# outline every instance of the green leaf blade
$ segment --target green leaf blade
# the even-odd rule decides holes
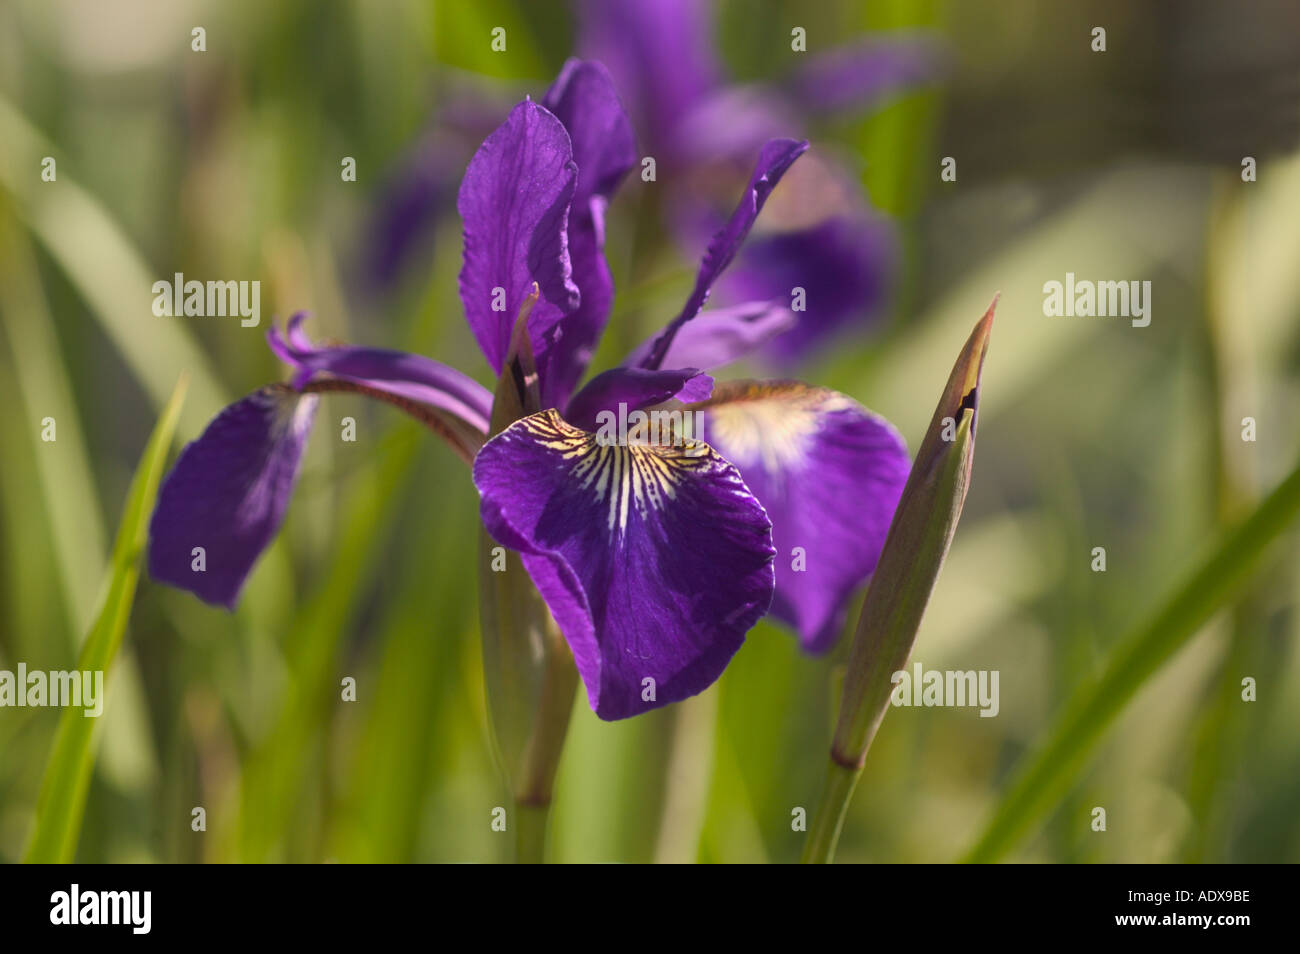
[[[1270,544],[1292,524],[1300,512],[1300,469],[1299,465],[1248,518],[1231,530],[1173,595],[1150,618],[1121,640],[1100,677],[1080,688],[1062,710],[1046,737],[1017,773],[1011,785],[994,810],[978,840],[963,860],[974,863],[993,862],[1006,853],[1068,790],[1109,727],[1140,689],[1218,610],[1226,606],[1248,580]]]
[[[179,418],[187,385],[187,379],[182,377],[164,408],[146,447],[131,484],[112,555],[103,603],[82,648],[78,663],[79,670],[108,672],[120,648],[133,604],[140,571],[140,560],[147,541],[147,526]],[[96,721],[79,708],[68,707],[62,714],[37,804],[36,820],[24,860],[29,863],[68,863],[74,858],[95,758],[93,742]]]

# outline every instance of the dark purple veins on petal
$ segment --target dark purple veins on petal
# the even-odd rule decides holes
[[[691,440],[677,447],[601,445],[592,434],[566,423],[555,411],[545,411],[519,421],[487,443],[475,461],[474,476],[486,528],[499,543],[523,553],[524,562],[571,647],[592,708],[603,719],[621,719],[699,693],[717,679],[752,625],[767,611],[774,583],[769,519],[732,466],[706,445]]]
[[[573,207],[585,209],[593,197],[610,198],[637,160],[635,137],[631,122],[622,105],[606,68],[601,63],[569,59],[541,102],[544,106],[559,119],[570,136],[573,158],[578,168]]]

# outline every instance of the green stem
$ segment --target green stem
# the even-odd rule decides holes
[[[555,623],[549,620],[548,633],[550,644],[547,653],[533,729],[524,753],[522,772],[515,791],[517,800],[533,806],[546,807],[550,804],[554,782],[567,733],[577,685],[577,670]]]
[[[852,644],[830,755],[831,761],[824,796],[803,858],[806,863],[830,863],[848,805],[872,742],[889,707],[894,673],[907,665],[924,612],[957,526],[969,485],[974,449],[979,383],[997,301],[996,297],[968,338],[952,369],[908,477],[862,605]]]
[[[543,863],[554,782],[567,733],[577,682],[577,670],[553,620],[548,627],[551,645],[546,658],[535,722],[523,758],[523,764],[515,795],[519,863]]]
[[[516,801],[515,820],[517,840],[517,862],[523,864],[544,864],[550,809],[550,803],[539,805]]]
[[[576,694],[578,675],[568,646],[527,573],[517,552],[502,552],[483,531],[480,552],[480,606],[485,686],[491,735],[496,753],[516,809],[516,827],[520,834],[519,860],[540,860],[544,844],[545,820]],[[525,815],[542,815],[542,824],[525,838]]]
[[[1021,768],[965,861],[990,862],[1002,856],[1066,793],[1109,726],[1148,680],[1168,660],[1222,607],[1242,589],[1267,548],[1300,514],[1300,466],[1296,468],[1246,520],[1230,531],[1197,569],[1160,609],[1120,642],[1099,678],[1083,685],[1068,702],[1046,736],[1046,740]]]
[[[817,811],[813,815],[813,826],[808,836],[802,858],[802,864],[827,864],[832,861],[843,824],[854,791],[862,772],[861,768],[851,768],[831,759],[829,765],[823,792]]]

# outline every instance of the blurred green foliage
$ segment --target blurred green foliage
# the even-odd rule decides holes
[[[973,489],[912,657],[928,668],[1000,669],[1001,714],[986,720],[970,709],[907,709],[889,713],[876,740],[837,855],[844,861],[949,861],[970,847],[1019,761],[1074,688],[1095,676],[1120,636],[1181,578],[1222,523],[1274,487],[1297,456],[1300,401],[1300,161],[1273,148],[1252,184],[1202,154],[1107,140],[1107,111],[1073,113],[1072,125],[1017,123],[1021,93],[1105,87],[1099,62],[1072,54],[1088,17],[1113,16],[1112,44],[1129,22],[1117,6],[899,0],[878,3],[727,0],[717,11],[718,48],[737,77],[771,78],[790,68],[789,24],[807,25],[811,50],[876,29],[932,29],[953,52],[947,82],[812,136],[861,157],[861,180],[877,206],[899,217],[907,256],[895,312],[803,370],[891,418],[915,448],[958,345],[995,291],[1003,293],[986,372]],[[192,377],[178,438],[191,440],[224,402],[282,375],[260,337],[270,316],[312,310],[314,335],[429,353],[488,380],[456,298],[460,223],[443,220],[430,254],[387,299],[357,290],[368,215],[412,144],[468,104],[491,108],[542,92],[571,49],[574,12],[556,2],[99,3],[10,0],[0,6],[0,577],[0,668],[71,669],[91,618],[133,468],[178,374]],[[232,615],[142,579],[106,714],[77,857],[87,861],[449,861],[509,859],[513,841],[490,830],[492,808],[510,804],[488,746],[474,600],[477,500],[463,463],[389,408],[328,396],[285,527]],[[1233,612],[1220,614],[1141,688],[1048,822],[1011,857],[1052,861],[1293,860],[1300,858],[1300,669],[1296,648],[1300,562],[1293,532]],[[562,861],[795,861],[802,847],[791,810],[816,804],[845,651],[808,659],[778,626],[761,622],[717,686],[693,701],[623,723],[601,724],[579,698],[557,785],[552,858]],[[676,309],[690,285],[693,265],[672,248],[649,249],[637,226],[650,214],[637,181],[611,207],[609,256],[619,293],[609,335],[621,346],[641,340]],[[59,719],[57,709],[0,709],[0,861],[21,858]],[[148,282],[174,273],[261,279],[263,326],[151,316]],[[1098,279],[1152,279],[1153,324],[1043,317],[1041,284],[1070,272]],[[357,444],[333,439],[345,415],[358,419]],[[944,155],[958,157],[958,183],[938,181]],[[1258,680],[1258,702],[1238,701],[1242,676]],[[1091,808],[1107,807],[1109,832],[1090,831]],[[491,52],[489,30],[507,28],[508,53]],[[43,417],[58,418],[58,442],[39,441]],[[341,157],[357,158],[358,182],[340,181]],[[58,182],[40,181],[42,156],[57,158]],[[1107,572],[1090,571],[1092,547],[1107,548]],[[207,832],[190,831],[192,807],[207,808]],[[190,51],[193,27],[207,29],[207,52]],[[356,678],[357,702],[341,702],[340,682]],[[1239,439],[1245,416],[1256,418],[1258,441]]]

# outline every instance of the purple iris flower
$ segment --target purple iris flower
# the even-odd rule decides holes
[[[801,64],[781,83],[744,85],[729,82],[714,51],[709,4],[706,0],[581,0],[578,17],[580,55],[610,64],[612,76],[646,135],[642,143],[657,160],[660,179],[669,192],[669,220],[684,246],[692,247],[717,227],[718,183],[730,180],[763,140],[800,131],[804,118],[862,111],[892,94],[933,78],[938,64],[935,45],[922,37],[866,42],[798,55]],[[874,211],[854,177],[825,155],[803,164],[783,187],[781,201],[755,233],[732,270],[716,289],[722,304],[767,299],[799,308],[799,321],[763,350],[768,363],[782,368],[813,353],[861,321],[880,317],[891,295],[900,257],[893,223]],[[798,301],[792,292],[797,287],[804,292]]]
[[[775,185],[808,147],[806,142],[778,138],[763,144],[740,202],[709,244],[687,304],[660,332],[615,367],[578,386],[610,312],[614,288],[603,254],[605,212],[610,197],[638,158],[631,124],[603,65],[571,59],[540,104],[526,99],[487,137],[470,162],[457,197],[465,234],[459,291],[470,327],[493,371],[518,389],[528,414],[493,433],[493,395],[473,379],[428,357],[387,350],[313,343],[303,331],[301,313],[267,335],[273,352],[294,371],[288,383],[264,387],[223,410],[183,452],[161,488],[150,531],[149,566],[153,578],[190,591],[209,603],[233,608],[255,563],[282,523],[322,391],[356,392],[395,404],[439,433],[471,466],[486,529],[497,542],[518,553],[570,647],[593,709],[605,720],[627,717],[698,693],[716,680],[755,622],[768,611],[794,628],[809,651],[826,650],[838,632],[849,595],[873,570],[908,471],[907,451],[893,427],[843,395],[794,382],[715,382],[708,372],[757,349],[790,322],[763,301],[702,311],[712,288],[735,258]],[[596,434],[601,415],[683,405],[699,412],[703,433],[684,440],[608,442]],[[653,700],[642,690],[654,679]]]
[[[755,151],[767,140],[799,131],[807,120],[862,112],[896,93],[933,79],[941,60],[931,39],[911,36],[864,41],[800,55],[801,65],[779,84],[730,83],[714,50],[709,0],[577,0],[578,46],[582,57],[607,63],[642,132],[642,144],[656,160],[667,220],[683,249],[697,249],[719,227],[735,182],[746,174]],[[893,292],[900,259],[895,226],[875,211],[852,173],[828,154],[801,162],[729,273],[716,284],[715,300],[727,305],[766,300],[800,308],[798,318],[760,352],[767,365],[785,369],[826,347],[840,335],[882,317]],[[464,110],[439,122],[439,135],[413,149],[379,197],[359,260],[371,292],[388,290],[431,238],[436,217],[449,208],[456,181],[448,170],[459,170],[464,158],[460,132],[475,125],[476,110]],[[803,289],[802,301],[792,300],[795,287]]]

